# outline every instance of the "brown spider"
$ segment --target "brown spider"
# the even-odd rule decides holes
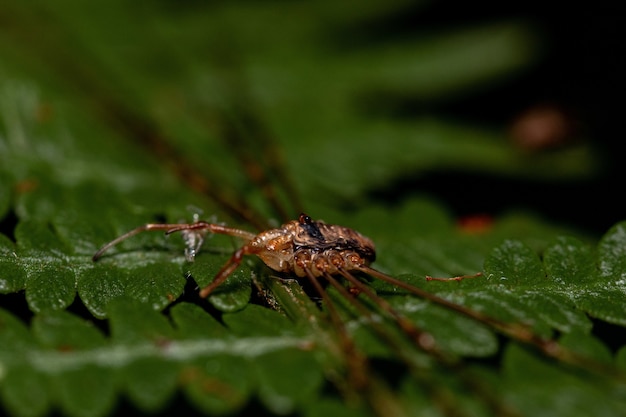
[[[390,311],[391,307],[353,275],[354,272],[360,272],[382,280],[409,291],[419,296],[480,320],[485,320],[476,313],[383,273],[369,266],[376,258],[374,243],[367,237],[350,228],[312,220],[308,215],[302,213],[297,220],[290,221],[277,228],[264,231],[258,234],[213,223],[202,221],[184,224],[153,223],[144,225],[130,231],[107,243],[93,255],[93,261],[97,261],[107,250],[124,240],[145,231],[163,231],[167,234],[181,232],[187,245],[186,254],[188,259],[192,261],[207,232],[235,236],[247,242],[235,252],[219,271],[212,282],[199,291],[200,296],[205,299],[236,270],[245,255],[256,255],[269,267],[275,271],[308,278],[321,293],[317,279],[323,277],[336,287],[337,280],[333,276],[342,275],[353,287],[347,292],[356,294],[364,292],[371,298],[375,297],[377,303],[384,305],[383,309]],[[481,275],[480,274],[450,278],[456,280]],[[428,280],[439,279],[427,276]]]
[[[211,283],[200,291],[200,296],[205,298],[231,275],[240,264],[244,255],[256,255],[270,268],[280,273],[294,274],[298,277],[310,277],[317,278],[327,275],[334,275],[356,271],[369,271],[368,265],[375,260],[375,246],[370,239],[347,227],[327,224],[321,221],[313,221],[307,214],[301,214],[298,220],[290,221],[279,228],[267,230],[256,235],[250,232],[221,225],[202,221],[186,224],[147,224],[137,228],[117,238],[103,246],[93,257],[94,262],[101,257],[105,251],[123,240],[145,231],[160,230],[169,234],[182,231],[188,246],[187,250],[188,258],[192,259],[203,240],[203,234],[207,232],[229,235],[244,239],[246,243],[232,255],[228,262],[219,271]]]
[[[146,224],[118,237],[105,245],[93,255],[93,261],[97,260],[109,249],[122,241],[145,231],[163,231],[167,234],[181,232],[187,245],[186,254],[188,259],[192,260],[207,233],[225,234],[243,239],[246,243],[232,254],[209,285],[200,290],[200,296],[205,299],[232,274],[241,263],[245,255],[256,255],[270,268],[275,271],[307,278],[323,298],[330,301],[319,281],[322,277],[365,314],[372,315],[355,301],[355,297],[362,293],[374,301],[381,309],[394,318],[397,324],[423,349],[435,354],[440,354],[430,334],[419,329],[352,273],[362,273],[387,282],[425,299],[476,320],[518,340],[534,345],[550,356],[558,356],[552,351],[554,343],[539,338],[526,328],[505,323],[445,299],[383,273],[369,266],[375,260],[375,247],[371,240],[352,229],[342,226],[327,224],[322,221],[315,221],[305,214],[301,214],[298,219],[285,223],[281,227],[264,231],[258,234],[213,223],[201,221],[185,224]],[[336,280],[337,274],[345,278],[352,287],[348,290]],[[478,274],[449,278],[444,280],[460,280],[467,277],[481,276]]]

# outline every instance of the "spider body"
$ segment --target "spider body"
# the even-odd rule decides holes
[[[336,274],[339,269],[350,271],[354,270],[361,266],[370,264],[375,258],[375,250],[373,242],[368,238],[349,228],[341,226],[327,224],[321,221],[314,221],[306,215],[302,214],[298,220],[290,221],[279,228],[266,231],[259,234],[248,244],[253,252],[269,267],[277,272],[292,273],[299,277],[305,277],[308,269],[314,277],[320,277],[325,273]]]

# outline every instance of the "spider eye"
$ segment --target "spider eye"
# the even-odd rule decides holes
[[[312,223],[312,219],[307,215],[305,213],[301,213],[299,217],[299,223],[302,224],[308,224]]]

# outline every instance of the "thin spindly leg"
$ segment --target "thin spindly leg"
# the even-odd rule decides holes
[[[255,234],[244,230],[232,228],[217,224],[201,221],[196,223],[186,224],[177,224],[167,230],[165,234],[169,234],[186,230],[190,231],[199,230],[208,230],[213,233],[219,234],[223,234],[241,238],[247,241],[253,240],[256,236]]]
[[[95,261],[99,259],[107,250],[125,240],[143,232],[148,231],[168,231],[177,226],[179,226],[175,224],[146,224],[146,225],[138,227],[124,234],[109,242],[103,246],[93,255],[92,260]]]
[[[248,241],[252,240],[255,236],[253,233],[216,224],[201,221],[199,222],[184,224],[146,224],[130,231],[122,235],[106,244],[95,253],[92,258],[96,262],[107,250],[121,242],[140,233],[148,231],[165,231],[166,234],[185,231],[198,231],[207,230],[212,233],[223,234],[238,237]]]
[[[532,345],[548,356],[571,363],[581,359],[564,350],[553,340],[544,338],[534,333],[531,328],[525,325],[516,323],[507,323],[479,312],[436,295],[387,275],[370,267],[362,266],[357,269],[371,276],[387,282],[393,285],[404,289],[424,299],[457,312],[486,325],[515,340]]]
[[[245,245],[234,252],[230,259],[228,260],[216,275],[212,282],[201,290],[199,294],[201,298],[205,298],[209,295],[227,279],[238,267],[241,263],[244,256],[250,254],[254,253],[257,251],[253,246]]]
[[[391,316],[402,330],[423,350],[437,355],[441,355],[435,343],[433,336],[429,333],[418,328],[403,315],[397,311],[384,299],[376,294],[369,286],[364,284],[357,278],[348,271],[339,268],[339,273],[352,285],[368,297],[380,308]],[[325,273],[328,280],[334,281],[334,278]]]
[[[480,277],[483,275],[481,271],[477,273],[473,274],[462,275],[451,277],[433,277],[429,275],[426,275],[425,279],[428,281],[460,281],[464,279],[468,279]]]

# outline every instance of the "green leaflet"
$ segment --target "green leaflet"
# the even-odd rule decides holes
[[[0,234],[0,293],[6,293],[17,292],[25,287],[26,275],[22,267],[20,266],[15,246],[6,236]]]
[[[549,336],[553,328],[565,333],[578,332],[589,333],[592,325],[585,313],[613,323],[623,323],[625,293],[619,277],[623,272],[622,258],[612,258],[608,255],[616,250],[608,247],[606,242],[611,241],[619,249],[624,242],[619,239],[621,226],[617,225],[607,233],[598,246],[597,255],[599,261],[596,266],[594,253],[588,245],[571,237],[560,237],[545,248],[542,262],[534,251],[519,241],[506,241],[492,251],[485,261],[484,277],[465,280],[455,285],[455,292],[448,292],[449,283],[435,283],[422,287],[445,294],[456,301],[505,321],[526,323],[533,326],[539,333]]]
[[[49,389],[49,381],[29,366],[24,366],[16,365],[7,370],[3,378],[2,388],[0,394],[5,409],[10,413],[17,416],[32,417],[44,415],[48,412],[52,405],[51,393]]]
[[[78,293],[85,305],[95,316],[100,318],[105,317],[108,304],[119,297],[131,297],[138,301],[148,303],[156,309],[163,309],[181,294],[185,283],[180,271],[180,267],[172,262],[159,262],[136,267],[129,270],[121,270],[105,264],[97,264],[92,268],[81,271],[78,282]]]
[[[4,218],[4,217],[10,208],[11,198],[11,180],[9,175],[2,170],[0,170],[0,218]]]
[[[626,222],[617,224],[606,233],[598,245],[597,260],[599,272],[597,280],[592,287],[585,290],[577,298],[577,304],[586,309],[594,316],[610,322],[626,326],[626,311],[618,306],[623,303],[626,293],[626,256],[625,248],[626,240]],[[594,299],[601,299],[605,302],[594,302]]]
[[[123,381],[122,389],[124,393],[138,409],[144,412],[154,412],[164,408],[172,398],[178,387],[180,376],[180,365],[171,361],[164,361],[158,358],[142,358],[131,363],[120,371],[120,376]]]
[[[626,400],[622,394],[617,394],[610,387],[612,383],[599,376],[586,377],[572,373],[565,373],[553,364],[539,359],[526,350],[516,345],[511,345],[506,351],[504,360],[503,381],[506,387],[505,394],[506,401],[520,410],[524,415],[543,416],[553,415],[554,401],[560,402],[559,410],[570,415],[586,415],[590,413],[607,416],[618,416],[622,414],[626,404]]]
[[[300,409],[304,409],[314,402],[324,382],[322,370],[318,363],[312,360],[312,353],[295,348],[288,350],[269,352],[261,356],[253,363],[259,383],[259,397],[269,410],[277,414],[285,414]],[[299,381],[295,385],[294,381]]]
[[[623,324],[623,307],[626,297],[620,278],[623,273],[622,257],[610,257],[615,252],[606,242],[614,243],[619,252],[624,244],[622,224],[611,229],[600,242],[597,253],[599,259],[607,259],[604,263],[595,261],[594,253],[588,245],[572,237],[561,237],[546,246],[542,262],[534,251],[519,241],[506,241],[492,250],[485,262],[485,276],[450,282],[427,281],[421,276],[404,276],[403,280],[504,321],[531,325],[538,334],[550,337],[555,330],[569,334],[588,334],[593,326],[586,314],[617,324]],[[478,326],[472,321],[463,324],[464,318],[411,296],[407,296],[389,286],[375,283],[379,289],[392,296],[393,305],[425,329],[429,331],[444,345],[463,355],[492,355],[497,348],[491,332]]]

